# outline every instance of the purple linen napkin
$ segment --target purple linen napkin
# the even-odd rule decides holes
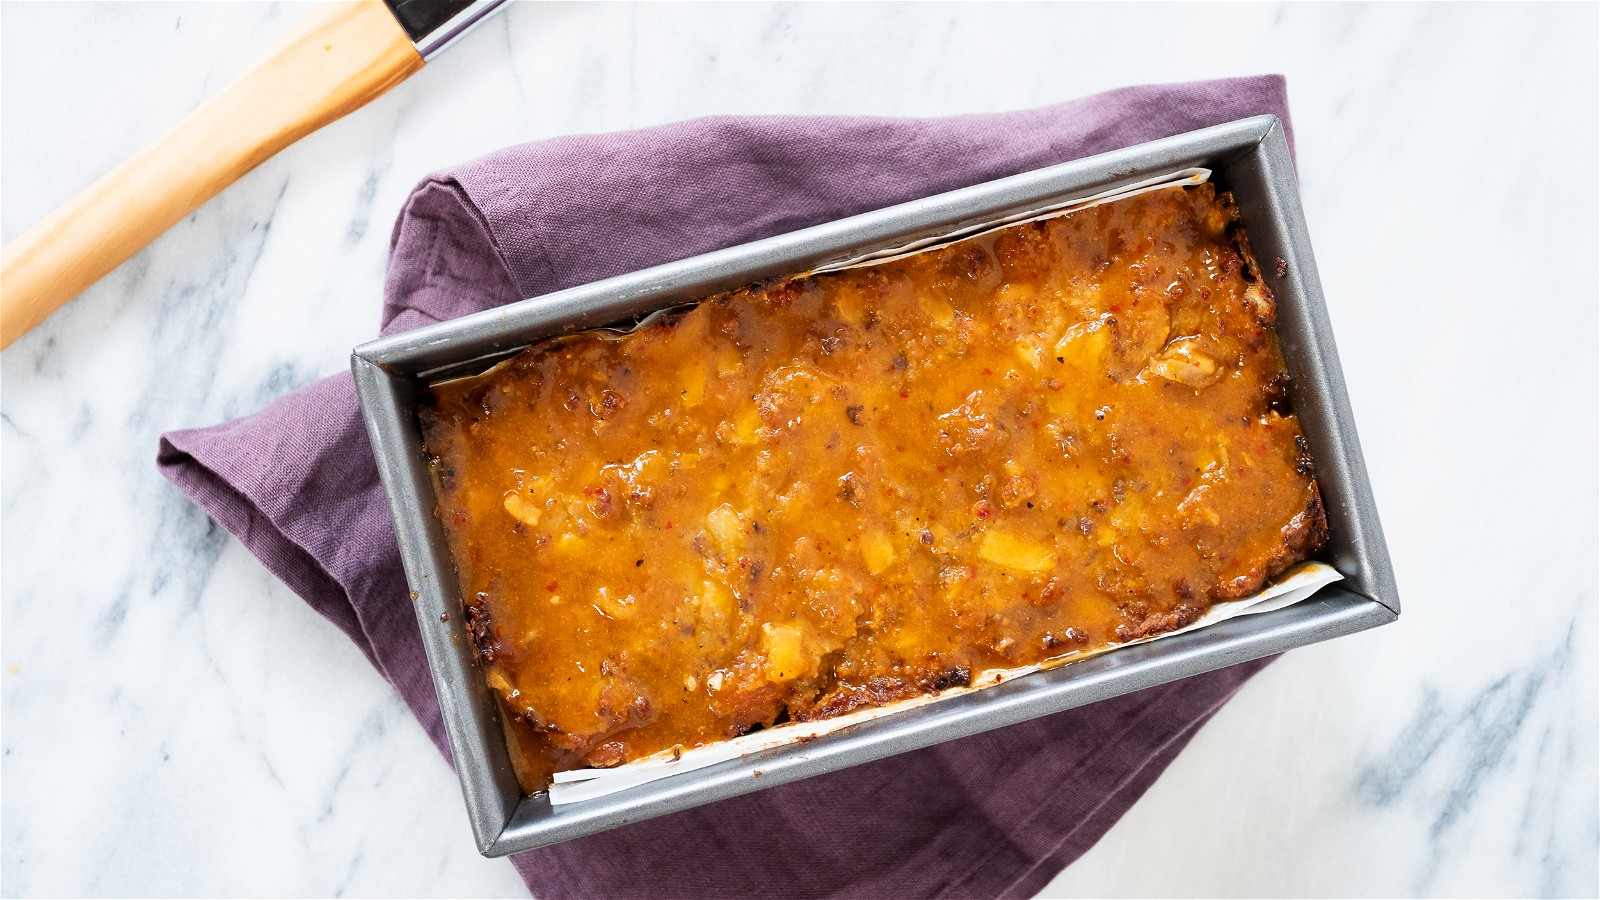
[[[1272,113],[1289,125],[1284,82],[1278,75],[1125,89],[1040,109],[939,119],[712,117],[625,133],[568,137],[513,147],[431,176],[414,191],[394,228],[383,324],[385,334],[947,190],[1252,115]],[[1045,718],[512,857],[536,897],[707,896],[953,897],[1028,896],[1090,847],[1141,795],[1201,726],[1265,661],[1234,667]],[[448,752],[385,501],[348,374],[303,388],[240,421],[164,435],[157,460],[163,474],[239,539],[306,601],[349,635],[400,693],[441,751]]]

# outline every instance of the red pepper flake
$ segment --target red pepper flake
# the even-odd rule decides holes
[[[900,398],[905,399],[909,398],[910,394],[908,390],[902,390],[899,394]]]
[[[985,501],[981,501],[974,506],[974,513],[978,519],[989,519],[993,514],[993,508]]]
[[[669,530],[673,528],[674,524],[670,521],[666,522],[664,527]]]
[[[547,584],[546,587],[547,592],[554,593],[558,588],[558,581],[553,580]]]
[[[936,466],[936,471],[941,474],[946,472],[946,468],[944,465]]]
[[[990,368],[984,368],[981,373],[985,376],[991,376],[993,373]]]

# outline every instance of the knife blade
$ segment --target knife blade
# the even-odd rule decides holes
[[[415,48],[424,61],[429,60],[480,23],[504,4],[507,0],[384,0],[385,4],[411,40]]]
[[[249,171],[299,139],[372,101],[422,68],[424,64],[504,6],[507,0],[357,0],[322,4],[257,59],[250,68],[160,138],[89,186],[0,251],[0,350],[4,348]]]

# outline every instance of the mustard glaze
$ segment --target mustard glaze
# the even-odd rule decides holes
[[[1204,185],[1153,192],[1047,221],[1018,225],[885,264],[722,293],[625,336],[589,331],[544,342],[484,376],[437,385],[421,415],[439,503],[484,674],[503,704],[510,746],[525,790],[542,790],[552,770],[619,763],[676,746],[708,743],[786,720],[817,718],[966,683],[977,673],[1167,631],[1193,621],[1216,599],[1244,596],[1321,545],[1326,529],[1308,454],[1287,400],[1271,295],[1252,275],[1230,198]]]

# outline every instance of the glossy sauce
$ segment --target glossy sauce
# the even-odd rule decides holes
[[[968,683],[975,674],[1182,627],[1218,598],[1244,596],[1321,545],[1326,531],[1310,461],[1287,399],[1270,294],[1250,275],[1230,199],[1205,186],[1161,190],[1044,222],[1019,225],[887,264],[757,286],[720,295],[626,336],[590,331],[543,342],[486,375],[437,386],[421,418],[445,525],[486,679],[501,698],[519,777],[528,791],[543,789],[552,770],[601,765]]]

